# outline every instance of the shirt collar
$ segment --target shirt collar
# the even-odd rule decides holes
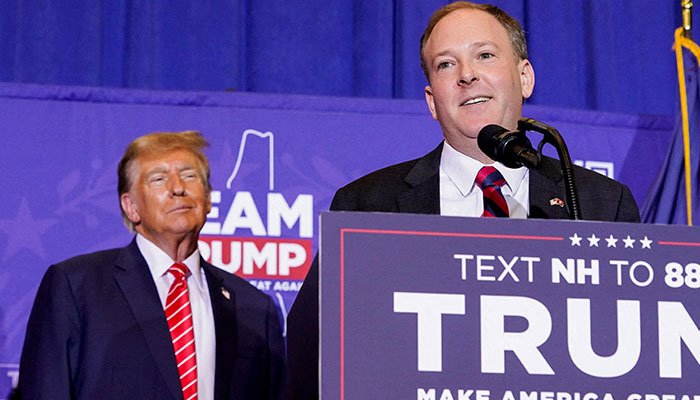
[[[175,262],[160,248],[141,234],[136,234],[136,243],[148,266],[155,282],[155,280],[167,275],[169,269]],[[182,262],[187,266],[198,287],[203,290],[203,280],[201,276],[203,272],[200,265],[200,254],[197,248],[195,251]]]
[[[463,196],[469,195],[476,187],[475,182],[476,176],[479,170],[486,165],[458,151],[449,145],[448,141],[444,141],[440,163],[440,167],[455,185]],[[506,167],[498,161],[490,165],[496,168],[503,176],[506,182],[503,188],[504,194],[511,195],[517,192],[519,187],[528,171],[524,166],[516,169]]]

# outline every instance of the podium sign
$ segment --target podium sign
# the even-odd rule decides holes
[[[516,400],[700,400],[700,229],[685,227],[618,223],[466,218],[380,213],[324,213],[321,217],[320,311],[321,315],[321,399]]]

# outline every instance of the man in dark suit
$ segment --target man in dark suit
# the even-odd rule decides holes
[[[565,186],[557,161],[545,157],[539,169],[511,169],[491,160],[477,145],[478,134],[484,126],[494,124],[516,131],[524,99],[531,95],[534,87],[534,70],[528,58],[524,33],[519,23],[497,7],[460,1],[441,8],[432,15],[421,39],[421,64],[429,84],[425,89],[426,102],[433,118],[439,121],[445,140],[433,151],[421,158],[381,169],[357,180],[338,190],[331,204],[331,210],[418,213],[476,217],[495,214],[517,218],[569,218],[565,204]],[[314,261],[288,317],[289,394],[292,399],[318,398],[318,264]],[[638,209],[628,188],[597,173],[576,167],[574,172],[583,218],[593,220],[639,222]],[[482,171],[496,173],[498,190],[482,188]],[[499,201],[486,194],[489,190],[498,192]]]
[[[26,399],[279,399],[284,376],[284,347],[277,311],[271,299],[240,278],[218,269],[202,260],[197,249],[198,236],[210,209],[209,163],[201,150],[208,144],[197,131],[174,133],[155,133],[138,138],[129,145],[119,165],[119,196],[125,224],[137,235],[127,247],[78,256],[50,267],[40,285],[30,317],[20,365],[19,396]]]

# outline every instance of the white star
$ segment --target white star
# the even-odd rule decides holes
[[[633,242],[634,244],[635,240],[633,239],[628,235],[625,239],[622,239],[625,244],[625,248],[634,248]]]
[[[600,238],[596,237],[595,234],[592,234],[591,237],[587,238],[587,239],[589,242],[589,247],[598,247],[598,244],[600,240]]]
[[[574,236],[568,238],[571,240],[571,246],[580,246],[580,243],[583,238],[582,237],[578,237],[578,236],[575,232]]]
[[[607,243],[607,247],[616,247],[616,241],[617,243],[618,239],[614,238],[612,234],[607,238],[605,238],[605,239]]]
[[[647,238],[649,237],[645,236],[644,239],[641,239],[640,242],[642,244],[642,248],[646,248],[650,249],[651,248],[650,246],[653,241]]]

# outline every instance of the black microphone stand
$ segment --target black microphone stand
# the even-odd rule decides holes
[[[518,123],[518,130],[523,131],[527,130],[541,133],[544,137],[538,146],[538,153],[540,154],[545,143],[551,144],[556,148],[559,158],[565,184],[567,203],[570,219],[575,220],[580,220],[582,219],[577,190],[573,173],[573,168],[569,153],[562,137],[556,129],[548,125],[529,118],[521,118]]]

